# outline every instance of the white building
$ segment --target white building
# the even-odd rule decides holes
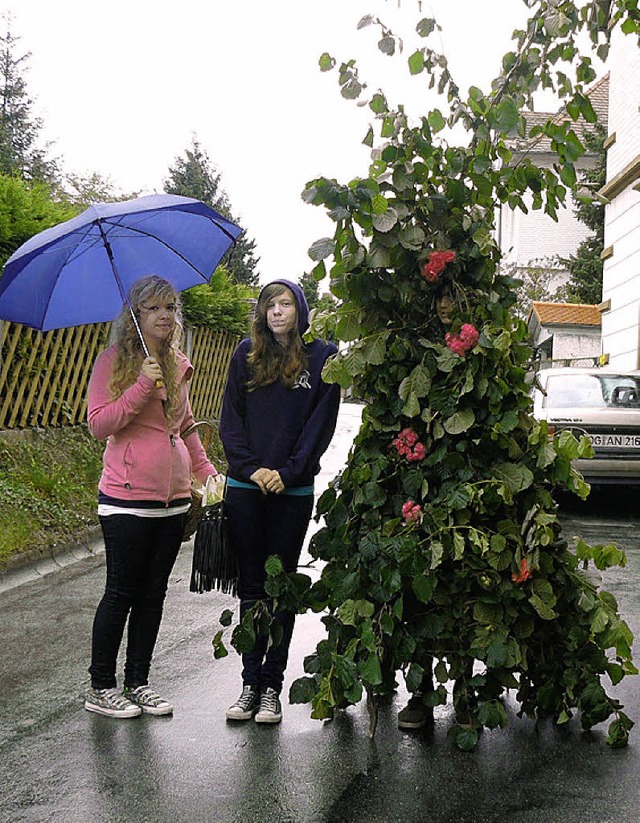
[[[554,361],[553,365],[594,366],[601,353],[601,339],[600,335],[601,315],[597,306],[586,304],[556,303],[533,301],[528,320],[531,342],[534,348],[536,361],[541,365],[546,361]]]
[[[602,335],[603,353],[609,356],[609,364],[626,371],[640,368],[640,88],[640,51],[637,40],[633,35],[626,36],[616,29],[613,34],[608,64],[610,71],[610,95],[607,148],[607,181],[600,193],[610,201],[605,208],[605,237],[602,316]]]
[[[574,212],[574,201],[568,192],[565,206],[558,209],[557,222],[542,209],[531,209],[532,195],[528,193],[522,198],[529,209],[528,213],[502,205],[497,220],[497,238],[502,254],[501,266],[503,270],[513,268],[516,276],[525,276],[528,267],[540,268],[540,264],[557,256],[566,258],[574,254],[580,243],[590,235],[589,228],[577,219]],[[531,138],[510,140],[510,147],[514,154],[513,162],[517,162],[520,157],[527,156],[539,169],[552,167],[557,158],[551,147],[550,139],[544,135]],[[609,86],[609,77],[605,76],[590,87],[588,95],[600,123],[607,129]],[[535,126],[543,125],[551,118],[562,120],[568,119],[568,114],[562,109],[557,113],[525,112],[528,133]],[[557,264],[550,266],[549,288],[552,290],[566,281],[568,272]],[[577,170],[593,167],[597,158],[592,152],[586,151],[577,164]],[[573,126],[578,136],[591,127],[580,119]]]

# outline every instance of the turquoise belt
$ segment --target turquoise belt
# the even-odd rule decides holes
[[[312,496],[314,493],[314,484],[305,486],[285,488],[282,494],[289,496]],[[239,481],[227,475],[227,484],[229,488],[237,488],[255,491],[260,491],[259,487],[256,483]]]

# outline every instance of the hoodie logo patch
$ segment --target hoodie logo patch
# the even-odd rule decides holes
[[[301,388],[310,390],[311,386],[309,380],[310,376],[310,372],[304,369],[300,374],[296,380],[292,388],[295,389]]]

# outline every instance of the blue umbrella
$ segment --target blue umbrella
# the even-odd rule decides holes
[[[173,195],[151,195],[126,201],[93,205],[74,218],[37,234],[21,246],[6,262],[0,284],[0,318],[32,327],[43,331],[112,320],[121,310],[131,285],[143,275],[156,274],[171,282],[177,291],[208,282],[224,254],[241,233],[242,229],[199,200]]]

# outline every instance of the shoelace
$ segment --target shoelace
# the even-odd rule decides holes
[[[277,714],[278,706],[278,696],[275,692],[267,691],[261,695],[260,707],[261,711],[269,711]]]
[[[132,693],[137,700],[143,701],[146,703],[151,703],[156,704],[165,702],[162,698],[149,687],[139,687],[136,689],[132,690]]]
[[[244,710],[246,710],[250,704],[254,701],[254,690],[250,687],[245,687],[242,694],[238,700],[235,705],[239,707]]]
[[[114,708],[125,708],[129,702],[124,696],[120,694],[114,689],[105,689],[98,692],[104,699],[113,704]]]

